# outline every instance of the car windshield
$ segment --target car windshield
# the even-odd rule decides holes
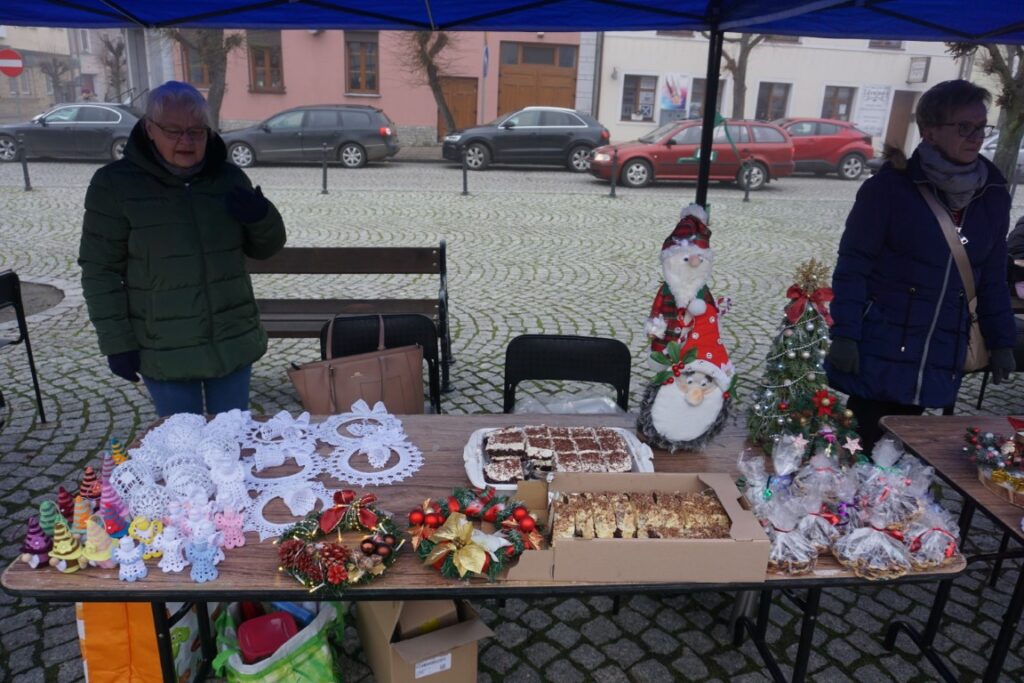
[[[671,132],[678,124],[678,122],[671,122],[673,123],[666,124],[639,138],[638,141],[647,143],[654,142],[660,139]]]

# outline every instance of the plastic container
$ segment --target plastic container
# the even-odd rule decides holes
[[[252,664],[272,655],[286,642],[299,631],[292,615],[286,612],[274,612],[245,621],[239,625],[237,635],[242,658],[246,664]]]

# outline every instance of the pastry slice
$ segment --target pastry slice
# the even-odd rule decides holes
[[[647,538],[652,536],[650,532],[650,516],[654,507],[654,502],[652,494],[640,493],[629,493],[629,500],[634,513],[636,528],[636,538]]]
[[[602,493],[595,496],[593,500],[593,516],[596,536],[599,538],[614,538],[616,530],[616,522],[614,509],[607,493]]]
[[[625,538],[634,538],[636,535],[636,530],[635,515],[628,497],[625,493],[618,493],[611,496],[611,500],[614,511],[616,526],[619,532],[620,537]]]
[[[591,539],[596,537],[596,533],[593,515],[591,494],[585,493],[580,495],[579,500],[579,504],[575,511],[576,528],[584,539]]]
[[[558,539],[570,538],[574,537],[576,532],[575,521],[575,514],[571,508],[571,503],[566,499],[560,498],[553,503],[552,508],[552,544],[554,545]]]
[[[657,507],[660,513],[661,521],[661,525],[658,527],[660,536],[664,538],[674,538],[682,536],[681,499],[680,494],[676,492],[672,493],[665,493],[659,492],[657,495]]]

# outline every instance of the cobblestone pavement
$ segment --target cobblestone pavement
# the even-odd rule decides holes
[[[641,326],[657,286],[659,245],[672,228],[680,205],[693,199],[693,184],[625,190],[615,200],[592,178],[550,169],[493,170],[469,175],[470,196],[461,196],[461,172],[452,165],[394,162],[356,171],[330,170],[330,194],[320,195],[320,170],[315,167],[254,168],[250,175],[282,209],[292,245],[428,245],[448,240],[454,347],[453,392],[442,398],[451,413],[500,412],[503,348],[512,337],[525,331],[614,336],[634,351],[633,406],[649,373],[640,363],[644,344]],[[32,164],[33,193],[22,192],[20,167],[0,164],[0,268],[14,268],[25,280],[61,287],[65,299],[29,320],[50,423],[38,423],[24,351],[16,346],[0,352],[0,376],[7,402],[0,431],[0,559],[5,564],[14,557],[32,506],[93,461],[108,437],[131,438],[155,416],[140,389],[110,376],[85,313],[75,261],[84,193],[95,164]],[[481,611],[498,636],[481,644],[480,667],[482,681],[765,681],[762,664],[751,644],[733,649],[726,624],[734,601],[727,593],[708,593],[694,596],[634,596],[616,612],[609,597],[479,604]],[[733,186],[713,186],[711,196],[717,268],[713,291],[737,302],[724,323],[726,342],[741,373],[756,376],[778,321],[795,264],[811,255],[831,261],[858,183],[811,177],[787,179],[752,195],[748,204]],[[896,615],[920,625],[927,616],[931,586],[877,586],[825,592],[810,665],[812,681],[923,681],[935,679],[934,670],[907,647],[905,638],[892,654],[881,648],[882,627]],[[81,680],[82,674],[71,608],[0,594],[0,681]],[[977,676],[986,663],[1016,572],[1005,572],[992,590],[980,568],[957,580],[937,648],[966,681]],[[299,407],[282,370],[287,362],[312,359],[317,352],[312,340],[276,340],[253,372],[253,408],[266,413]],[[341,286],[351,297],[395,292],[429,294],[436,285],[429,277],[348,277]],[[798,613],[782,602],[774,610],[768,634],[786,669],[795,654]],[[256,290],[295,295],[338,288],[330,279],[258,277]],[[989,390],[982,412],[1024,413],[1019,379]],[[348,629],[346,671],[349,681],[370,680],[353,629]],[[989,524],[980,522],[971,539],[981,548],[994,548],[998,539]],[[1006,663],[1007,681],[1024,678],[1024,663],[1013,645]],[[967,381],[959,410],[972,412],[979,381]],[[952,491],[942,495],[953,510],[960,506]],[[1015,205],[1014,218],[1024,210],[1024,197]]]

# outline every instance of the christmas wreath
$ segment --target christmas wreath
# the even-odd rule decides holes
[[[333,493],[334,506],[319,512],[311,513],[284,533],[278,542],[278,554],[282,569],[312,592],[323,589],[340,596],[344,586],[367,582],[380,575],[393,564],[397,553],[403,545],[392,517],[375,506],[376,496],[369,494],[358,497],[353,490],[344,490]],[[341,535],[347,531],[366,533],[355,550],[344,543]],[[335,534],[336,541],[327,540],[330,534]]]
[[[526,549],[540,549],[543,545],[541,528],[536,519],[522,503],[503,496],[496,496],[494,488],[482,489],[457,488],[446,499],[438,501],[428,499],[419,507],[409,513],[410,533],[413,545],[424,564],[432,566],[447,578],[464,578],[468,575],[487,578],[492,581]],[[497,529],[492,533],[487,533],[473,525],[477,521],[491,524]]]

